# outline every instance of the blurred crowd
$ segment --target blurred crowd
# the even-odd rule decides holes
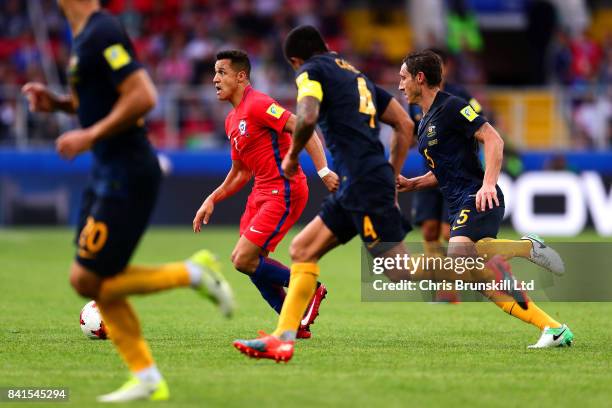
[[[290,29],[300,24],[312,24],[320,28],[331,48],[340,52],[377,82],[391,89],[395,88],[399,63],[374,44],[366,54],[357,52],[346,34],[346,12],[356,3],[392,13],[404,13],[406,24],[410,24],[411,7],[425,2],[314,0],[109,0],[104,6],[118,16],[132,38],[138,54],[162,92],[159,106],[149,119],[152,137],[159,147],[206,147],[224,144],[223,119],[228,107],[215,101],[213,93],[199,86],[211,84],[214,71],[215,54],[219,49],[238,48],[246,50],[252,58],[254,84],[260,89],[273,95],[289,106],[293,107],[293,92],[281,92],[292,87],[293,75],[282,54],[282,40]],[[15,137],[15,123],[19,112],[14,90],[27,81],[49,82],[54,77],[59,88],[66,86],[65,68],[68,64],[71,38],[67,25],[54,0],[39,0],[39,10],[28,9],[26,0],[2,0],[0,4],[0,144],[10,144]],[[541,82],[553,82],[572,88],[577,93],[568,112],[579,147],[610,147],[610,87],[612,71],[612,34],[602,41],[596,41],[583,32],[573,33],[561,26],[553,29],[547,44],[547,61],[554,75],[547,75]],[[415,33],[415,47],[433,46],[448,48],[456,61],[452,81],[475,87],[488,84],[482,59],[483,39],[476,19],[466,0],[427,0],[428,5],[439,3],[445,10],[444,37]],[[27,128],[30,140],[47,143],[57,135],[61,127],[52,116],[28,115]],[[595,126],[605,126],[609,133],[601,140],[596,140],[606,133]],[[384,24],[384,13],[379,17]]]

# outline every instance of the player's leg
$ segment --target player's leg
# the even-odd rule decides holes
[[[523,237],[519,240],[514,240],[491,238],[483,238],[476,243],[479,254],[500,254],[507,260],[513,257],[522,257],[548,270],[557,275],[562,275],[565,270],[564,264],[559,254],[552,248],[544,244],[544,241],[536,235],[532,234]]]
[[[72,265],[70,271],[70,282],[76,292],[85,297],[96,299],[97,304],[108,331],[109,336],[131,372],[138,381],[132,381],[127,394],[123,392],[119,394],[114,393],[103,396],[98,399],[103,402],[107,401],[140,399],[144,398],[153,399],[167,399],[169,395],[168,388],[155,364],[148,346],[142,335],[137,317],[125,298],[118,298],[110,301],[98,299],[97,294],[104,282],[105,278],[81,265],[77,260]]]
[[[267,358],[286,362],[291,359],[298,328],[310,301],[316,289],[319,272],[317,261],[326,253],[338,245],[340,241],[322,220],[320,216],[316,216],[292,241],[290,252],[292,260],[290,284],[279,318],[277,327],[272,335],[266,335],[254,340],[236,340],[233,345],[246,355],[256,358]]]
[[[215,256],[207,250],[201,250],[185,261],[169,263],[151,266],[139,265],[129,265],[120,273],[103,281],[99,290],[98,299],[109,301],[137,294],[147,294],[171,289],[179,287],[190,287],[197,291],[201,296],[217,305],[224,316],[230,317],[235,307],[231,288],[220,271],[220,265]]]
[[[541,338],[534,346],[538,348],[557,346],[570,345],[574,336],[567,326],[561,324],[546,313],[525,295],[526,302],[517,302],[517,297],[512,298],[506,294],[495,292],[486,292],[485,295],[500,308],[507,313],[527,323],[534,325],[543,331]],[[482,242],[483,239],[496,237],[500,225],[503,218],[503,207],[483,212],[477,212],[474,207],[461,224],[462,228],[451,231],[451,238],[449,246],[449,255],[468,256],[482,255],[478,246],[478,242]],[[511,274],[509,265],[506,261],[491,265],[502,272]],[[497,253],[494,257],[500,257]]]
[[[413,220],[414,224],[420,227],[422,232],[424,251],[425,254],[434,256],[443,255],[444,251],[440,241],[440,230],[442,206],[444,201],[439,192],[435,189],[427,189],[429,190],[418,191],[414,193],[413,204]]]
[[[448,205],[442,194],[438,190],[438,203],[440,207],[438,234],[438,243],[442,240],[445,242],[449,242],[450,238],[450,229]],[[453,289],[449,290],[438,290],[435,295],[436,302],[441,302],[451,304],[458,304],[460,301],[460,295],[456,290]],[[442,249],[441,254],[445,253]],[[441,243],[439,247],[442,247]]]
[[[476,240],[476,249],[481,256],[495,254],[502,255],[504,259],[508,260],[514,257],[522,257],[548,270],[557,275],[562,275],[565,269],[563,261],[557,252],[543,243],[545,242],[537,236],[532,234],[524,236],[519,240],[513,240],[493,238],[489,235]],[[469,216],[469,211],[459,217]],[[457,225],[455,227],[461,228],[461,226]]]
[[[278,361],[289,361],[293,354],[294,342],[299,325],[310,300],[315,292],[319,273],[318,260],[326,253],[341,243],[347,243],[357,232],[350,217],[333,196],[329,196],[323,203],[321,211],[293,240],[290,249],[290,253],[292,260],[290,284],[287,295],[282,308],[277,327],[273,334],[253,340],[235,340],[234,346],[248,356],[258,358],[269,358]]]
[[[252,282],[269,305],[279,314],[285,297],[284,287],[289,285],[290,272],[288,267],[268,257],[268,253],[260,247],[252,242],[245,235],[241,236],[232,252],[231,259],[234,266],[237,270],[248,275]]]
[[[440,232],[441,225],[440,221],[436,219],[428,219],[423,221],[421,225],[422,235],[423,239],[424,253],[428,255],[443,255],[445,251],[444,250],[440,241]]]
[[[132,373],[134,378],[117,391],[100,397],[100,401],[109,402],[127,401],[135,399],[167,399],[169,395],[167,386],[156,367],[147,344],[142,335],[137,317],[126,299],[127,295],[135,293],[147,293],[191,283],[202,285],[208,279],[208,271],[202,271],[197,261],[172,264],[149,268],[127,265],[147,225],[154,206],[157,184],[142,182],[143,190],[118,197],[95,197],[78,235],[78,248],[76,261],[71,274],[71,282],[79,288],[79,292],[95,299],[113,342]],[[100,277],[98,285],[94,284],[93,274]],[[219,286],[220,279],[214,279],[215,287]]]
[[[107,198],[101,200],[96,209],[95,217],[89,217],[79,237],[79,262],[86,266],[93,260],[96,267],[108,275],[102,282],[95,298],[101,301],[111,301],[131,295],[152,293],[179,287],[191,287],[207,299],[218,305],[223,315],[230,317],[234,308],[234,302],[230,287],[221,274],[219,264],[213,254],[206,250],[199,251],[188,260],[152,266],[134,265],[126,265],[146,228],[154,202],[154,197],[146,201],[146,196],[128,200]]]
[[[89,298],[95,299],[112,341],[121,356],[127,364],[135,379],[116,393],[100,397],[102,401],[124,401],[143,398],[160,399],[167,399],[169,395],[167,387],[155,365],[148,347],[141,333],[138,320],[130,306],[122,296],[111,300],[99,297],[105,282],[124,269],[144,227],[139,224],[146,222],[151,204],[143,205],[136,200],[132,202],[128,200],[96,196],[91,190],[85,191],[77,237],[77,255],[70,272],[70,282],[78,293]],[[132,225],[127,221],[131,216],[135,216],[134,212],[138,209],[131,206],[140,207],[145,213],[142,220]],[[125,237],[131,238],[126,242]]]
[[[288,292],[279,319],[278,327],[273,334],[285,340],[292,340],[295,336],[296,331],[316,290],[319,273],[318,260],[326,253],[338,245],[339,241],[334,233],[329,229],[320,216],[316,216],[293,240],[290,247],[290,254],[292,261],[290,282]]]
[[[299,218],[307,202],[308,196],[307,186],[294,185],[292,189],[287,191],[284,197],[276,196],[253,196],[249,198],[249,203],[241,224],[241,237],[232,253],[232,261],[236,269],[248,275],[261,294],[274,310],[280,313],[285,297],[284,287],[288,287],[290,278],[290,269],[281,263],[269,257],[268,253],[274,251],[276,247]]]

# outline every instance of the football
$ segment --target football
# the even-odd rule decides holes
[[[107,333],[99,310],[95,301],[92,300],[83,307],[80,313],[80,327],[85,336],[91,339],[107,339]]]

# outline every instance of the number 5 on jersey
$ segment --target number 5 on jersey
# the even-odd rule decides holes
[[[435,168],[435,164],[433,160],[429,155],[428,153],[428,149],[424,149],[424,152],[423,152],[427,160],[427,162],[430,168]]]

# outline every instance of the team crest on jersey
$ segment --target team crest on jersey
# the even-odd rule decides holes
[[[244,119],[239,122],[239,126],[238,127],[240,135],[244,136],[246,134],[246,130],[247,126],[246,119],[245,121]]]
[[[266,112],[268,115],[275,117],[273,118],[279,119],[285,110],[285,109],[274,103],[272,103],[268,108]]]
[[[427,129],[427,130],[426,134],[428,138],[434,137],[436,134],[436,126],[434,125],[430,125]]]

